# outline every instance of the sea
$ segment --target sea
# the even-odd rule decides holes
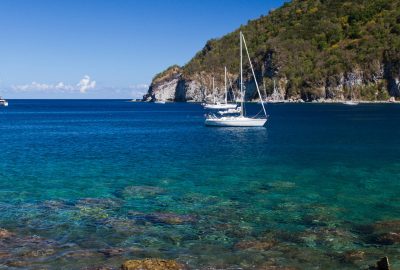
[[[336,104],[267,104],[268,122],[264,128],[213,128],[204,126],[205,111],[199,103],[171,103],[161,104],[134,102],[126,100],[9,100],[9,107],[0,107],[0,269],[96,269],[101,266],[117,270],[125,260],[151,258],[170,259],[194,269],[365,269],[384,256],[388,257],[394,269],[400,268],[400,128],[400,104],[362,104],[355,106]],[[249,115],[256,115],[261,108],[259,104],[246,104]]]

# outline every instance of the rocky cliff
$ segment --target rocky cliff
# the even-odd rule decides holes
[[[267,15],[252,21],[226,36],[208,41],[203,49],[199,52],[183,67],[173,66],[155,76],[148,92],[143,99],[147,101],[163,100],[178,101],[201,101],[211,98],[212,79],[214,75],[219,99],[223,99],[223,68],[227,65],[229,79],[232,83],[230,90],[234,94],[238,94],[239,56],[239,31],[244,32],[256,72],[256,76],[264,95],[270,95],[273,90],[273,81],[277,82],[278,91],[287,99],[313,100],[318,99],[347,99],[351,96],[364,100],[386,100],[391,96],[400,97],[400,0],[357,0],[353,1],[337,0],[293,0]],[[246,97],[249,101],[256,97],[254,78],[250,74],[249,64],[245,63],[245,75]]]

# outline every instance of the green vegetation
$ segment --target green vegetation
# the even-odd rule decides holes
[[[263,79],[267,86],[271,85],[271,78],[284,78],[287,82],[285,86],[286,96],[310,99],[322,97],[330,97],[347,96],[350,87],[342,84],[341,93],[336,93],[338,87],[349,72],[361,74],[361,83],[352,90],[353,94],[359,98],[368,99],[386,99],[390,96],[387,91],[387,74],[383,74],[383,66],[390,61],[391,68],[388,73],[398,73],[400,69],[400,0],[293,0],[267,15],[255,20],[249,21],[248,24],[221,38],[208,41],[204,48],[188,63],[183,68],[183,73],[186,78],[190,78],[202,72],[222,74],[224,65],[232,72],[239,69],[238,54],[239,56],[238,32],[243,31],[261,83]],[[400,74],[390,74],[396,77]]]
[[[181,67],[178,65],[171,65],[173,66],[169,66],[168,68],[161,72],[156,74],[153,78],[153,82],[157,81],[161,81],[166,78],[168,78],[171,74],[178,73],[181,71]]]

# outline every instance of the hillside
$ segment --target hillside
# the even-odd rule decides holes
[[[183,67],[173,66],[155,77],[144,100],[202,101],[210,92],[212,75],[216,78],[217,87],[222,90],[224,65],[228,67],[229,76],[236,88],[239,72],[239,31],[244,32],[256,72],[258,81],[269,95],[272,91],[274,78],[281,93],[286,98],[309,100],[320,99],[348,99],[351,91],[356,98],[364,100],[386,100],[391,96],[400,97],[400,0],[356,0],[352,1],[336,0],[294,0],[277,9],[220,38],[209,40],[201,51],[199,52]],[[255,96],[254,83],[247,64],[245,70],[247,98],[252,100]]]

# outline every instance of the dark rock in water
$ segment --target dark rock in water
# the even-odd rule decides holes
[[[373,239],[375,243],[385,245],[391,245],[400,243],[400,232],[389,232],[387,233],[380,234],[378,235],[374,235],[372,239]]]
[[[124,262],[121,267],[121,270],[183,270],[187,268],[184,265],[177,262],[173,260],[153,259],[144,259],[142,260],[129,260]]]
[[[378,260],[377,265],[378,270],[390,270],[390,266],[388,257],[386,257],[382,258],[379,262]]]
[[[368,270],[390,270],[390,266],[388,257],[385,257],[381,259],[376,263],[376,266],[372,266],[367,269]]]
[[[377,222],[371,225],[361,226],[357,229],[367,238],[367,242],[383,245],[391,245],[400,243],[400,220],[391,220],[387,221],[383,221]]]
[[[109,257],[118,256],[123,254],[127,251],[121,248],[109,248],[107,249],[103,249],[99,250],[99,254],[100,253],[106,256],[107,257]]]

